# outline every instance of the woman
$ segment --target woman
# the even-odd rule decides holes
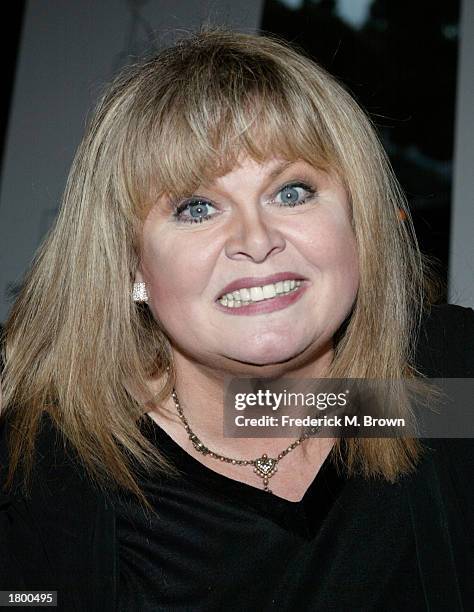
[[[282,610],[463,609],[470,606],[472,560],[461,520],[472,507],[460,482],[472,476],[472,451],[468,441],[434,441],[429,447],[414,439],[227,438],[222,435],[224,390],[226,378],[410,378],[428,376],[472,376],[473,310],[429,305],[422,257],[417,249],[404,200],[370,122],[346,91],[324,70],[284,44],[270,38],[217,30],[202,32],[123,72],[103,96],[75,158],[58,221],[41,249],[5,327],[2,462],[5,482],[0,528],[2,543],[2,589],[57,590],[59,608],[70,610]]]

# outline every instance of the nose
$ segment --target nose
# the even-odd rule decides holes
[[[225,245],[225,250],[226,254],[230,259],[241,260],[249,259],[257,263],[263,262],[268,257],[284,250],[286,244],[284,236],[278,228],[273,225],[270,220],[265,218],[265,212],[255,209],[251,210],[240,210],[236,215],[229,230],[229,235]]]

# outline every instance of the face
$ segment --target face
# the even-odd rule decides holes
[[[302,355],[315,355],[330,343],[333,336],[353,307],[358,287],[358,272],[356,242],[351,226],[350,208],[346,192],[336,177],[315,169],[304,161],[290,162],[274,158],[262,164],[245,158],[227,174],[216,179],[213,184],[201,186],[191,198],[172,204],[164,195],[154,206],[145,221],[142,234],[141,261],[136,280],[146,282],[151,312],[166,330],[174,351],[201,364],[232,371],[241,368],[285,363],[290,367],[293,360]]]

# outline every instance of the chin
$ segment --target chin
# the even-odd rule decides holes
[[[261,367],[262,366],[276,366],[287,363],[300,354],[304,348],[300,347],[295,347],[291,350],[287,345],[284,350],[281,348],[278,350],[274,347],[270,350],[250,352],[243,352],[237,355],[230,355],[227,357],[244,365]]]

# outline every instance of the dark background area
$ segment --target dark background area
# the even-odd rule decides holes
[[[3,154],[5,145],[9,111],[11,100],[18,52],[21,35],[22,23],[25,6],[25,0],[19,0],[8,6],[8,20],[5,18],[4,27],[4,35],[1,48],[2,52],[3,64],[2,77],[3,85],[0,103],[0,164],[3,159]]]
[[[459,0],[440,2],[425,0],[377,0],[367,1],[367,9],[363,20],[350,19],[336,0],[306,0],[302,2],[277,0],[265,0],[261,31],[274,33],[297,45],[340,80],[367,111],[375,124],[399,180],[407,196],[421,249],[439,261],[439,273],[446,286],[449,245],[454,122],[458,47]]]

